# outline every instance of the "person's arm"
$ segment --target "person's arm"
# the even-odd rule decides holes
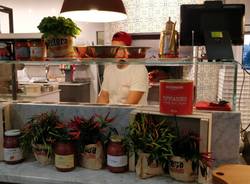
[[[137,91],[130,91],[129,93],[126,101],[125,104],[138,104],[144,93],[145,92]]]
[[[97,99],[97,103],[104,104],[110,103],[109,102],[109,93],[107,91],[101,90],[101,91],[98,96]]]

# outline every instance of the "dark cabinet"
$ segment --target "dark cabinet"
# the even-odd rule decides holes
[[[84,102],[89,103],[90,101],[90,82],[86,82],[82,83],[67,83],[61,84],[59,85],[60,93],[60,102]]]

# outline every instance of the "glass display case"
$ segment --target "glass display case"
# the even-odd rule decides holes
[[[85,85],[85,89],[82,91],[82,95],[89,96],[82,100],[72,99],[72,102],[78,102],[95,103],[96,98],[94,96],[90,97],[92,93],[90,87],[94,91],[96,96],[100,87],[100,82],[101,75],[100,67],[109,64],[117,64],[117,59],[109,58],[89,58],[87,59],[58,60],[48,61],[13,61],[1,60],[1,68],[6,71],[5,74],[9,76],[7,80],[11,79],[11,86],[9,81],[10,88],[1,94],[1,99],[32,101],[41,100],[40,98],[31,98],[33,96],[44,94],[52,91],[61,90],[66,86],[80,86]],[[221,100],[229,101],[234,109],[236,104],[236,96],[237,62],[203,62],[193,61],[190,59],[185,59],[179,60],[175,58],[173,59],[167,58],[169,59],[127,59],[127,63],[131,65],[145,65],[149,72],[157,70],[159,75],[156,80],[150,81],[148,100],[148,104],[159,104],[159,83],[161,79],[189,79],[194,81],[195,87],[195,102],[200,101],[211,101],[213,102]],[[51,97],[58,99],[50,101],[47,97],[48,102],[61,102],[57,97]],[[14,68],[18,71],[14,73],[10,71]],[[24,98],[25,94],[32,96],[30,97]],[[16,86],[16,93],[11,89],[15,89]],[[74,76],[71,76],[74,69]],[[9,73],[5,68],[9,68]],[[77,93],[77,90],[71,90],[73,91]],[[46,102],[46,98],[42,100]],[[73,66],[76,68],[69,68]],[[69,102],[71,100],[65,100]]]
[[[0,95],[1,100],[11,102],[6,105],[4,101],[2,113],[4,113],[4,119],[0,119],[0,136],[3,135],[3,127],[17,129],[22,127],[31,116],[42,112],[55,110],[64,122],[69,122],[74,115],[87,116],[97,112],[102,114],[109,113],[116,116],[114,127],[117,128],[120,134],[124,131],[133,116],[137,114],[149,114],[153,117],[163,117],[173,122],[178,121],[181,128],[195,131],[201,136],[200,151],[208,152],[212,151],[216,160],[216,164],[227,163],[231,161],[237,162],[239,141],[238,133],[240,128],[240,113],[234,112],[206,112],[195,111],[190,115],[178,115],[166,114],[159,112],[159,90],[161,80],[168,79],[188,79],[193,81],[195,94],[194,104],[199,101],[207,101],[212,102],[221,99],[229,101],[233,110],[235,109],[236,99],[237,62],[201,62],[188,58],[172,58],[158,59],[154,58],[146,59],[126,59],[128,64],[133,66],[140,65],[145,65],[150,75],[154,72],[154,76],[149,81],[148,106],[106,105],[96,104],[96,98],[100,89],[102,73],[103,68],[107,65],[116,65],[119,59],[109,58],[83,58],[81,59],[62,60],[56,59],[48,61],[37,61],[23,60],[19,61],[2,59],[0,66],[0,78],[4,79],[2,85],[8,88]],[[33,182],[41,182],[37,178],[37,173],[32,173],[34,177],[27,176],[27,172],[36,164],[34,161],[28,161],[18,166],[22,171],[17,177],[25,183]],[[62,181],[69,182],[73,177],[78,182],[85,181],[77,174],[82,172],[88,175],[108,175],[107,171],[103,170],[94,173],[91,171],[80,169],[71,173],[67,179],[63,178],[64,175],[58,175],[57,181]],[[56,174],[54,170],[53,166],[43,167],[38,166],[39,173],[43,170],[46,182],[53,183],[54,178],[49,173]],[[141,181],[134,177],[135,173],[126,173],[125,179],[121,179],[118,175],[111,178],[126,183],[128,177],[132,182],[145,183],[145,180]],[[175,181],[165,177],[156,177],[148,182],[164,182],[175,183]],[[4,163],[0,163],[0,169],[7,177],[11,166],[6,168]],[[0,181],[10,182],[14,181],[12,177],[5,178],[0,174]],[[224,145],[228,151],[221,149]],[[205,184],[208,180],[198,182]],[[2,77],[1,75],[7,74],[7,78]],[[0,161],[1,159],[1,146],[0,148]],[[111,179],[108,177],[107,181]]]

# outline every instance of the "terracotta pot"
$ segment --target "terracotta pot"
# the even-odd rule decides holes
[[[75,56],[75,54],[73,46],[73,37],[69,36],[62,37],[64,36],[52,37],[52,36],[46,39],[47,49],[47,57],[50,58],[71,58]]]
[[[55,166],[57,170],[64,172],[70,171],[74,169],[76,164],[75,158],[76,159],[75,155],[75,151],[74,144],[71,142],[57,142],[55,145],[54,151],[55,153]]]
[[[185,158],[184,158],[177,156],[173,156],[170,160],[169,169],[169,173],[171,177],[179,181],[190,182],[194,181],[197,175],[196,174],[192,169],[192,161],[190,160],[186,161]]]
[[[36,159],[40,164],[45,165],[51,164],[53,160],[53,155],[49,155],[48,150],[48,149],[45,145],[39,144],[32,144],[33,152],[34,155]]]

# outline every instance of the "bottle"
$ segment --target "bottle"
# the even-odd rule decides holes
[[[116,135],[112,136],[111,136],[109,144],[107,150],[107,166],[109,170],[110,171],[114,173],[120,173],[125,172],[127,171],[128,159],[125,149],[122,143],[122,139],[120,136]]]
[[[4,159],[5,163],[10,164],[15,164],[19,163],[23,161],[23,154],[21,149],[19,145],[20,130],[16,129],[12,129],[14,130],[9,130],[4,133]]]
[[[169,19],[166,23],[166,25],[165,30],[161,32],[160,39],[160,48],[159,57],[163,58],[166,57],[177,57],[177,53],[178,39],[178,32],[175,30],[176,22],[175,23],[171,21],[171,20],[170,16]]]

